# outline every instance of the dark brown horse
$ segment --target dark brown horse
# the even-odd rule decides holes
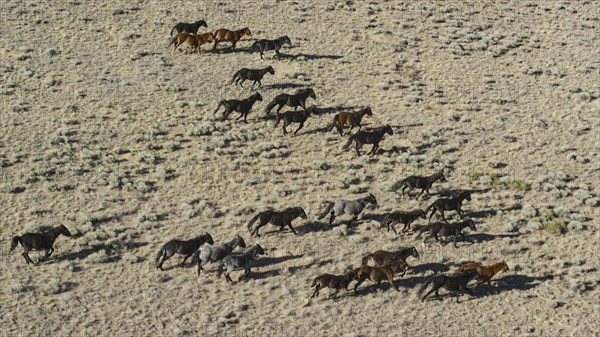
[[[319,290],[322,288],[328,287],[336,290],[328,297],[330,298],[335,297],[341,289],[345,289],[348,293],[348,285],[354,280],[358,280],[356,272],[352,270],[342,275],[326,274],[322,274],[315,278],[310,286],[316,288],[310,299],[319,295]]]
[[[369,131],[359,131],[352,135],[350,135],[348,142],[342,148],[347,149],[354,141],[356,144],[355,148],[358,155],[360,156],[360,149],[363,145],[368,144],[373,144],[372,150],[367,155],[374,154],[379,148],[379,144],[385,134],[393,135],[392,128],[388,125]]]
[[[436,241],[439,241],[439,236],[447,237],[450,236],[454,236],[454,246],[457,247],[458,236],[462,237],[465,242],[467,239],[462,230],[467,227],[475,231],[477,230],[475,223],[470,219],[464,221],[455,223],[440,222],[436,222],[425,226],[421,228],[418,232],[419,233],[418,237],[424,232],[429,231],[429,235],[423,238],[422,244],[424,245],[426,241],[432,237],[435,237]]]
[[[396,235],[397,233],[394,226],[397,223],[402,223],[404,226],[402,232],[408,231],[410,224],[420,217],[426,220],[426,214],[422,209],[418,209],[408,212],[398,211],[387,214],[382,221],[382,225],[387,227],[387,230],[389,233],[390,227]]]
[[[180,22],[175,25],[172,29],[170,33],[171,37],[172,36],[174,31],[178,33],[185,33],[196,34],[200,26],[207,27],[207,23],[203,20],[200,20],[193,23],[188,23]]]
[[[170,258],[176,253],[185,256],[181,263],[181,267],[185,266],[185,261],[195,253],[202,244],[206,243],[210,244],[214,244],[213,237],[208,233],[203,234],[190,240],[171,240],[164,244],[158,252],[156,258],[156,268],[163,270],[162,266],[165,261]]]
[[[400,247],[397,251],[391,252],[382,250],[378,250],[372,253],[367,255],[362,258],[362,265],[367,265],[369,259],[372,259],[376,266],[388,265],[400,259],[405,260],[411,256],[418,259],[421,257],[418,252],[414,246],[410,247]]]
[[[471,193],[468,191],[462,191],[457,195],[453,197],[447,198],[442,198],[438,199],[431,204],[425,211],[427,214],[432,208],[433,210],[429,218],[429,221],[438,210],[443,220],[447,222],[447,220],[444,215],[444,211],[451,211],[453,210],[457,212],[462,219],[463,217],[463,213],[461,208],[462,204],[465,199],[471,202]]]
[[[272,66],[268,66],[260,69],[253,69],[243,68],[237,71],[234,75],[232,79],[228,84],[232,84],[235,80],[235,85],[239,84],[243,89],[243,84],[246,80],[250,80],[254,81],[252,84],[251,89],[255,87],[253,86],[258,83],[258,87],[259,89],[262,85],[261,81],[265,74],[269,73],[273,75],[276,74]]]
[[[316,107],[312,106],[305,110],[297,111],[287,111],[283,113],[277,112],[277,118],[276,116],[275,126],[279,125],[279,121],[283,119],[284,123],[283,124],[283,131],[284,135],[287,135],[286,127],[293,123],[300,123],[299,127],[293,132],[294,136],[298,131],[304,127],[304,124],[310,115],[316,112]]]
[[[456,301],[458,304],[461,291],[467,291],[473,297],[472,291],[467,286],[468,282],[479,274],[474,270],[470,270],[465,272],[459,272],[453,275],[447,274],[436,274],[427,279],[418,292],[419,297],[430,283],[433,288],[422,297],[423,302],[429,294],[435,292],[435,296],[439,299],[439,289],[443,287],[447,290],[456,293]]]
[[[27,233],[20,236],[15,236],[11,241],[10,251],[14,250],[19,243],[23,246],[24,250],[22,255],[27,264],[34,263],[27,253],[31,250],[45,250],[45,256],[37,262],[46,261],[50,257],[54,250],[53,245],[58,236],[63,235],[71,238],[71,233],[63,224],[47,231],[39,233]]]
[[[410,193],[415,189],[421,189],[421,191],[417,197],[419,199],[424,192],[430,195],[429,190],[436,181],[445,182],[447,181],[443,173],[440,171],[428,176],[418,176],[414,175],[406,177],[394,186],[394,190],[400,188],[402,196],[404,196],[406,192],[410,198]]]

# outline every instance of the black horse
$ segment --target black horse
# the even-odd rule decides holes
[[[350,136],[348,142],[342,148],[346,149],[351,145],[353,141],[357,144],[355,148],[358,155],[360,155],[359,149],[365,144],[373,144],[371,151],[367,154],[374,154],[377,150],[379,148],[379,144],[385,134],[393,135],[392,128],[388,125],[375,129],[371,131],[359,131],[354,134]]]
[[[269,73],[273,75],[275,74],[274,68],[271,66],[260,69],[255,69],[243,68],[237,71],[234,75],[232,79],[228,84],[232,84],[235,80],[235,85],[239,84],[243,88],[243,84],[246,80],[250,80],[254,81],[251,87],[251,90],[257,82],[259,89],[262,85],[261,81],[265,74]]]
[[[200,20],[193,23],[188,23],[180,22],[175,25],[172,29],[170,34],[172,37],[174,30],[178,33],[184,32],[186,33],[197,34],[198,29],[202,26],[204,27],[208,27],[206,22],[204,20]]]
[[[277,112],[276,122],[275,123],[275,128],[279,124],[280,120],[283,120],[283,132],[285,136],[288,133],[286,127],[293,123],[300,123],[299,127],[294,131],[294,135],[301,129],[303,128],[305,123],[309,116],[317,111],[317,108],[313,106],[305,110],[297,111],[287,111],[283,113]]]
[[[31,250],[45,250],[45,256],[40,260],[38,262],[46,261],[54,251],[53,245],[58,236],[62,234],[68,237],[72,237],[69,231],[63,224],[47,231],[39,233],[27,233],[21,236],[15,236],[12,240],[10,250],[14,250],[19,243],[23,246],[24,250],[22,254],[27,263],[34,263],[27,253]]]
[[[458,304],[459,300],[460,292],[464,290],[468,292],[473,297],[472,291],[467,286],[468,282],[479,274],[473,269],[465,272],[459,272],[453,275],[445,274],[440,274],[434,275],[427,279],[418,292],[419,296],[423,293],[430,283],[432,283],[432,289],[422,297],[422,301],[424,301],[426,297],[432,293],[434,293],[439,300],[439,289],[443,287],[449,291],[456,293],[456,301]]]
[[[276,54],[279,58],[280,54],[279,51],[284,44],[292,45],[291,41],[288,36],[282,36],[274,40],[262,39],[254,42],[252,46],[252,50],[260,52],[261,59],[263,59],[264,53],[265,51],[269,51],[271,50],[275,51]]]
[[[307,88],[299,91],[295,94],[289,94],[283,93],[278,95],[267,105],[264,112],[268,115],[272,109],[276,106],[278,106],[277,113],[286,105],[292,107],[296,110],[299,106],[306,110],[306,100],[310,97],[316,100],[317,98],[315,93],[312,88]]]
[[[161,270],[163,270],[162,266],[165,261],[170,258],[176,253],[185,256],[181,263],[181,267],[183,267],[186,260],[194,254],[202,244],[206,243],[210,244],[214,244],[213,237],[208,233],[203,234],[190,240],[183,241],[181,240],[172,240],[163,245],[157,254],[156,259],[156,267]]]
[[[221,100],[218,105],[213,114],[217,112],[221,106],[225,106],[225,110],[223,113],[223,120],[227,118],[230,113],[234,111],[240,112],[241,115],[235,120],[238,120],[244,116],[244,122],[247,123],[247,116],[252,108],[255,102],[263,100],[262,96],[258,92],[243,100]]]

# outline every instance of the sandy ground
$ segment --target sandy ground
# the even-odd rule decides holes
[[[600,5],[597,1],[511,1],[495,2],[353,1],[322,2],[312,1],[225,1],[187,2],[142,1],[125,5],[117,1],[1,2],[0,228],[1,336],[599,336],[598,264],[599,151]],[[259,242],[269,253],[245,281],[230,285],[210,271],[197,278],[195,268],[178,268],[179,256],[168,261],[164,273],[154,269],[154,256],[162,244],[172,238],[187,239],[207,231],[220,243],[240,233],[249,245]],[[459,188],[480,190],[463,208],[477,223],[478,232],[466,231],[474,243],[442,244],[431,242],[424,248],[412,233],[395,236],[378,224],[386,212],[427,207],[437,196]],[[384,283],[380,290],[366,282],[357,295],[328,300],[329,289],[309,302],[311,279],[322,273],[342,273],[370,251],[413,245],[420,251],[421,259],[408,258],[412,269],[398,281],[399,294]],[[498,275],[492,287],[482,286],[456,304],[452,298],[420,302],[416,294],[421,283],[433,273],[450,270],[469,259],[489,263],[505,260],[512,270]],[[170,28],[178,21],[192,21],[204,17],[210,29],[250,27],[254,36],[242,38],[237,52],[210,53],[206,44],[201,55],[168,50]],[[326,130],[335,112],[356,110],[367,105],[374,109],[364,128],[391,124],[395,135],[385,137],[377,154],[370,157],[341,149],[347,138]],[[304,87],[315,88],[320,114],[311,117],[297,136],[285,136],[262,111],[275,95]],[[239,67],[260,68],[272,64],[277,74],[265,78],[260,92],[264,97],[249,115],[249,124],[220,120],[211,113],[220,99],[245,98],[252,93],[227,83]],[[37,266],[26,266],[18,250],[8,250],[12,236],[64,223],[75,235],[57,239],[52,260]],[[317,217],[331,199],[363,197],[368,192],[375,194],[380,206],[366,209],[354,228],[342,224],[328,231]],[[299,235],[265,226],[262,238],[250,238],[245,223],[259,210],[303,206],[309,219],[294,221]],[[449,181],[434,185],[431,196],[418,200],[399,197],[392,185],[409,174],[429,174],[443,168]],[[246,49],[256,39],[288,35],[294,46],[283,48],[284,58],[263,60]],[[563,226],[562,235],[550,230]]]

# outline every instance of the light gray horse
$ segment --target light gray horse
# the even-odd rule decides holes
[[[239,281],[244,278],[248,276],[250,272],[250,268],[254,260],[257,259],[258,255],[266,255],[266,254],[262,247],[258,243],[250,248],[243,251],[243,253],[234,253],[227,256],[222,260],[218,270],[218,277],[220,277],[223,272],[224,268],[226,269],[225,276],[227,282],[233,282],[229,275],[233,271],[237,269],[243,268],[246,272],[237,280]]]
[[[348,221],[348,226],[350,226],[352,222],[357,219],[359,215],[367,204],[372,204],[377,205],[377,200],[373,194],[369,193],[369,195],[363,198],[354,200],[350,200],[338,199],[334,201],[329,203],[327,207],[318,219],[322,219],[328,214],[330,214],[329,225],[331,227],[335,217],[345,214],[349,214],[354,216]]]
[[[245,242],[241,236],[237,235],[234,239],[228,242],[223,245],[218,246],[212,245],[204,246],[197,250],[192,257],[192,264],[198,263],[198,276],[203,272],[202,266],[210,262],[217,262],[223,259],[228,255],[238,246],[245,249],[246,245]]]

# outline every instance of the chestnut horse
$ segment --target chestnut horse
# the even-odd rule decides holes
[[[509,268],[504,260],[494,264],[485,266],[480,263],[474,262],[469,262],[465,263],[459,267],[460,271],[476,270],[479,275],[480,280],[476,286],[477,287],[487,282],[488,285],[491,286],[490,280],[496,273],[500,272],[505,272],[509,271]]]
[[[196,35],[189,33],[182,32],[177,34],[172,40],[169,46],[174,44],[172,54],[179,46],[185,42],[192,47],[192,51],[197,51],[198,53],[202,52],[200,46],[206,42],[212,42],[213,38],[212,33],[209,32]]]
[[[215,50],[219,42],[227,41],[232,42],[232,49],[235,49],[236,44],[241,38],[241,37],[245,35],[252,36],[251,31],[247,27],[236,31],[232,31],[224,28],[219,29],[213,34],[214,40],[213,50]]]
[[[372,116],[372,111],[370,107],[367,107],[357,112],[341,112],[335,115],[332,124],[328,130],[329,132],[336,126],[338,132],[343,136],[343,126],[347,125],[351,126],[349,133],[350,133],[354,126],[358,126],[359,132],[361,128],[361,121],[365,114],[366,115]]]
[[[393,277],[394,273],[399,270],[403,270],[401,276],[405,276],[404,275],[408,267],[407,263],[404,259],[400,259],[395,262],[391,264],[383,266],[374,267],[372,266],[364,265],[356,269],[355,270],[358,278],[358,282],[355,285],[354,291],[356,292],[359,285],[368,279],[375,283],[379,286],[385,277],[395,290],[399,291],[398,287],[394,284]]]

